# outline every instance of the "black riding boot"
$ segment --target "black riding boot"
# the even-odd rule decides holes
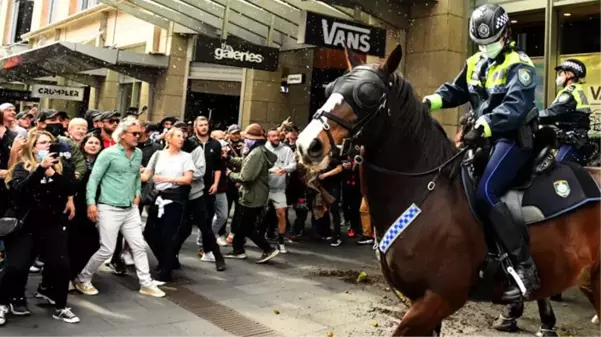
[[[525,229],[519,228],[506,204],[502,202],[498,202],[490,211],[489,218],[491,224],[503,248],[505,249],[514,265],[514,269],[524,284],[526,291],[525,297],[528,298],[533,291],[539,288],[540,282],[536,268],[529,251],[528,243],[523,233],[527,232]],[[518,286],[514,282],[512,285],[502,296],[502,300],[508,301],[519,300],[522,294]]]

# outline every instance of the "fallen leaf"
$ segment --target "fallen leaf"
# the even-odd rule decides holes
[[[277,315],[281,314],[279,313],[281,312],[277,309],[273,309],[273,312]]]
[[[356,282],[358,283],[363,281],[367,278],[367,274],[366,273],[362,271],[363,272],[360,272],[357,278]]]
[[[327,337],[333,337],[333,335],[334,335],[332,331],[328,331],[327,333]]]
[[[374,327],[378,327],[378,323],[377,322],[373,322],[372,325]]]
[[[345,291],[346,294],[350,294],[350,291],[348,290]]]

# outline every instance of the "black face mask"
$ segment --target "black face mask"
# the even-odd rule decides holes
[[[61,123],[57,123],[55,124],[47,124],[45,130],[52,134],[54,137],[63,136],[65,132],[65,129]]]

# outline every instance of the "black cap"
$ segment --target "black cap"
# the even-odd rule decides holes
[[[113,111],[106,111],[101,113],[95,117],[93,121],[102,121],[113,118],[114,117],[120,117],[120,115],[118,111]]]
[[[173,127],[182,129],[186,129],[187,131],[188,125],[186,122],[180,121],[176,121],[178,122],[174,123]]]
[[[26,117],[32,118],[35,116],[31,113],[28,112],[30,111],[23,111],[16,115],[16,119],[19,120]]]
[[[61,114],[60,112],[54,109],[47,109],[38,113],[37,120],[39,122],[43,122],[49,119],[51,119]]]

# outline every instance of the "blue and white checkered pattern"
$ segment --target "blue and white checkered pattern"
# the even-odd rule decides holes
[[[397,238],[421,213],[421,209],[416,205],[412,204],[409,208],[404,211],[401,215],[394,223],[386,232],[381,241],[379,245],[379,249],[384,253],[389,249],[392,244]]]

